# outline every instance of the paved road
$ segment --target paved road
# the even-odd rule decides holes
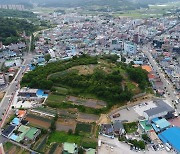
[[[25,54],[24,61],[22,67],[21,66],[15,77],[9,85],[6,91],[5,95],[0,104],[0,117],[1,117],[8,112],[7,111],[7,110],[11,104],[12,100],[11,102],[13,95],[14,95],[16,90],[17,90],[19,83],[22,77],[25,70],[26,70],[27,64],[29,64],[31,60],[33,55],[31,53],[26,55]]]
[[[175,90],[170,81],[167,80],[169,79],[166,79],[165,75],[162,70],[158,65],[158,64],[152,56],[150,52],[147,52],[151,50],[149,49],[151,48],[145,47],[143,49],[144,54],[148,57],[150,64],[151,62],[151,66],[152,66],[154,71],[158,72],[160,78],[163,83],[164,88],[165,88],[168,93],[167,93],[166,97],[169,102],[171,102],[171,105],[174,106],[175,99],[176,100],[178,99],[176,95],[174,94]],[[180,112],[180,108],[178,108],[178,112]]]
[[[149,61],[152,66],[154,70],[154,71],[158,72],[160,78],[163,83],[163,85],[167,92],[166,99],[170,102],[173,107],[175,103],[174,102],[179,98],[173,93],[176,91],[172,85],[172,83],[166,79],[165,75],[161,68],[158,65],[158,64],[152,56],[150,52],[151,48],[152,49],[150,44],[153,39],[156,35],[149,40],[147,40],[146,44],[144,44],[143,48],[142,46],[142,50],[149,60]],[[175,26],[180,24],[180,22],[178,22],[173,26],[168,28],[161,33],[161,35],[165,33],[175,27]],[[176,105],[177,106],[177,110],[179,114],[180,112],[180,104]]]

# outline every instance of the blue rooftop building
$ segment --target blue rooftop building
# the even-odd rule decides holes
[[[20,119],[16,117],[12,120],[11,124],[15,126],[18,126],[20,123]]]
[[[170,145],[179,153],[180,153],[180,127],[172,127],[168,129],[159,134],[158,136],[164,144],[168,143]]]

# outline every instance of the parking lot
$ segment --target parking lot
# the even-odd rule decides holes
[[[128,108],[120,110],[114,114],[111,116],[110,115],[111,121],[119,120],[124,121],[122,120],[127,120],[129,122],[137,121],[139,116],[134,110],[133,108]],[[115,118],[113,118],[113,115],[114,115],[118,114],[119,112],[120,116]]]
[[[138,152],[130,150],[130,146],[129,145],[125,143],[119,142],[117,138],[113,139],[101,136],[99,138],[102,142],[101,147],[98,148],[98,154],[138,154],[136,153],[143,154],[168,154],[170,153],[164,150],[156,151],[152,150],[152,148],[147,149],[149,150],[143,151],[138,151]],[[173,151],[172,153],[174,153]]]
[[[133,108],[138,115],[139,113],[139,116],[143,116],[143,112],[152,108],[154,108],[158,106],[154,103],[152,102],[154,101],[145,101],[147,102],[142,102],[142,103],[133,107]]]

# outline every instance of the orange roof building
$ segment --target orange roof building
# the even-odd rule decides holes
[[[151,72],[152,70],[152,68],[148,65],[142,65],[142,69],[146,70],[147,72]]]
[[[23,118],[26,114],[26,110],[19,110],[17,114],[18,119],[19,118]]]
[[[148,75],[149,80],[150,79],[155,79],[155,75],[150,73]]]

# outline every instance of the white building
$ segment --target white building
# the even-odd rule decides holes
[[[124,52],[128,54],[136,54],[137,50],[137,46],[133,43],[128,41],[129,42],[125,42],[124,45]]]
[[[5,81],[4,74],[2,73],[0,73],[0,86],[3,85],[5,85]]]

